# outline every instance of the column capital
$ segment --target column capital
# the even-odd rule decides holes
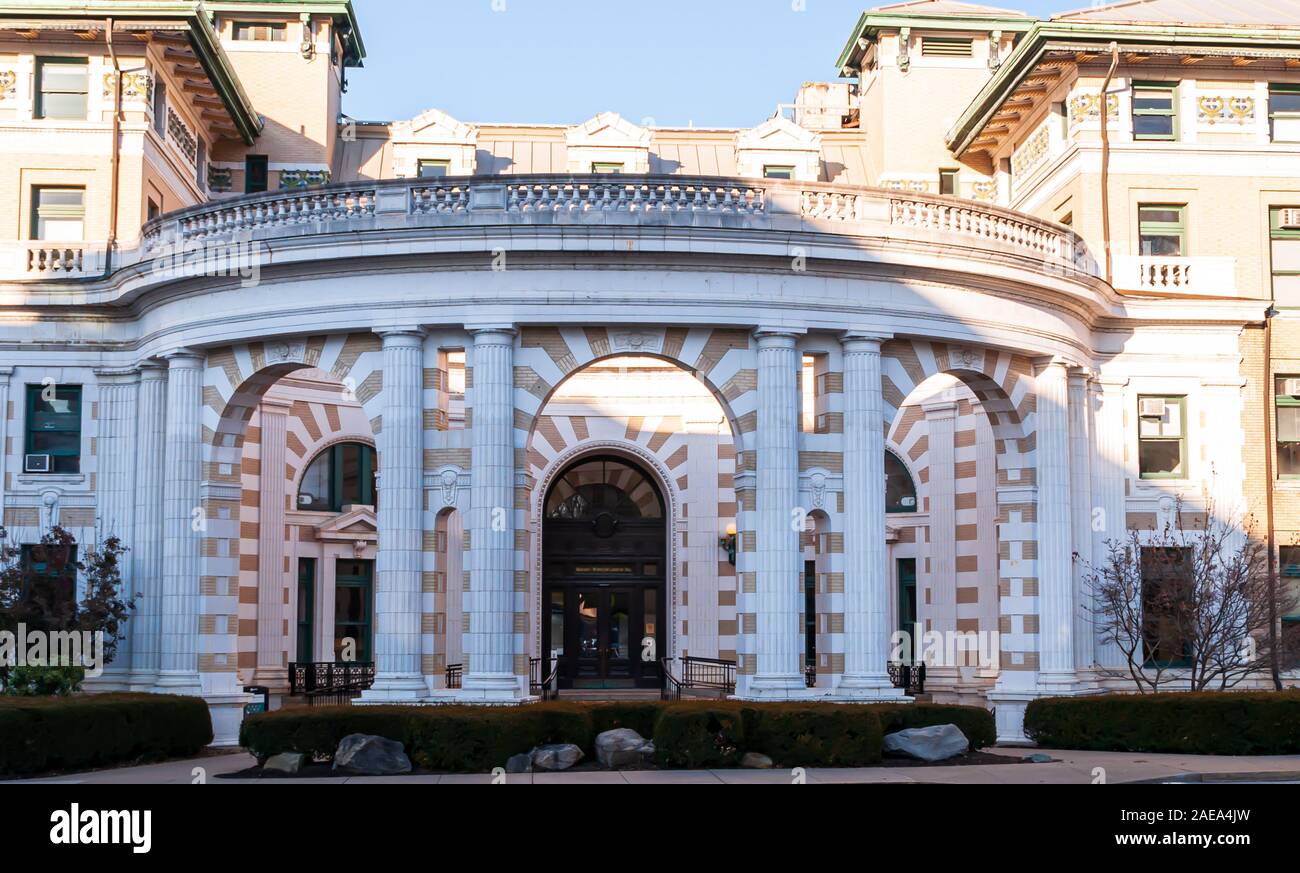
[[[845,352],[880,352],[883,343],[893,338],[893,334],[861,331],[847,331],[840,336],[840,342]]]
[[[959,403],[954,399],[943,399],[920,404],[927,420],[955,418]]]
[[[1074,366],[1072,362],[1064,356],[1058,355],[1052,356],[1042,356],[1033,358],[1031,362],[1032,363],[1034,375],[1037,376],[1049,371],[1056,370],[1064,371],[1069,367]]]
[[[516,326],[509,323],[502,323],[498,324],[468,324],[464,327],[474,339],[476,345],[501,345],[506,344],[513,345],[514,339],[518,334]]]
[[[167,366],[166,362],[151,358],[140,362],[137,367],[141,381],[162,381],[166,379]]]
[[[269,412],[274,414],[287,415],[292,408],[292,402],[288,400],[263,396],[258,405],[260,413],[264,414]]]
[[[799,339],[806,335],[807,330],[800,328],[762,326],[754,329],[753,334],[757,341],[760,349],[768,348],[789,349],[795,348]]]
[[[138,383],[142,371],[136,367],[127,367],[125,368],[96,368],[92,370],[99,384],[104,384],[128,385]]]
[[[385,346],[405,346],[422,344],[423,340],[427,335],[425,329],[417,325],[397,325],[372,328],[373,332],[381,337]]]
[[[165,360],[169,369],[201,369],[205,361],[205,356],[203,352],[190,348],[180,347],[169,351],[159,356]]]
[[[6,386],[10,378],[14,372],[14,368],[10,366],[0,367],[0,386]]]

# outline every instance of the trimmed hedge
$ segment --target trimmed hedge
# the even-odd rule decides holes
[[[1108,751],[1233,755],[1300,754],[1300,689],[1281,692],[1229,692],[1120,694],[1067,698],[1046,698],[1030,701],[1025,714],[1025,733],[1040,745],[1050,748]]]
[[[0,776],[22,776],[49,772],[88,769],[141,760],[157,760],[194,755],[213,741],[213,734],[208,706],[201,698],[144,694],[105,694],[42,698],[24,697],[0,697]]]
[[[657,765],[678,768],[735,768],[747,751],[770,756],[777,766],[868,766],[880,762],[883,734],[906,727],[958,723],[976,748],[993,743],[993,718],[987,711],[975,707],[920,705],[904,706],[848,705],[821,703],[745,703],[733,701],[685,701],[679,702],[584,704],[559,702],[507,708],[451,706],[429,707],[363,707],[301,708],[248,717],[241,726],[241,744],[262,760],[279,752],[300,752],[318,759],[331,759],[342,737],[356,733],[377,735],[402,742],[415,765],[428,770],[452,772],[483,772],[503,765],[509,757],[546,743],[574,743],[593,759],[595,736],[607,730],[626,726],[655,741]]]

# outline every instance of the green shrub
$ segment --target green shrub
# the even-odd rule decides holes
[[[207,704],[200,698],[143,694],[108,694],[61,697],[0,697],[0,775],[15,776],[93,768],[144,760],[159,760],[196,754],[214,738]]]
[[[78,666],[48,667],[26,666],[12,668],[3,682],[3,694],[9,696],[41,697],[52,696],[66,696],[80,691],[85,677],[85,668]]]
[[[736,766],[745,751],[745,727],[741,707],[735,704],[709,701],[677,703],[665,706],[658,719],[653,737],[656,749],[656,762],[659,766],[691,769],[706,768],[724,768]]]
[[[1042,746],[1049,748],[1163,753],[1235,755],[1300,754],[1300,689],[1281,692],[1227,692],[1123,694],[1067,698],[1043,698],[1029,702],[1025,717],[1025,733]]]
[[[775,703],[759,706],[746,706],[743,710],[747,750],[766,754],[779,767],[825,766],[830,767],[858,767],[876,764],[881,760],[883,736],[880,718],[872,707],[826,703]]]
[[[996,744],[996,723],[993,714],[983,707],[925,703],[876,705],[871,707],[879,715],[884,735],[902,730],[948,724],[956,725],[968,739],[973,750],[984,748]]]

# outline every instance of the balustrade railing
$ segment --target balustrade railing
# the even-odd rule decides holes
[[[761,187],[713,182],[615,180],[603,181],[555,180],[507,184],[507,211],[516,214],[547,212],[698,212],[757,215],[765,211],[765,189]]]
[[[315,696],[357,694],[373,686],[376,665],[372,662],[295,662],[289,664],[288,673],[291,696],[305,695],[311,698]]]

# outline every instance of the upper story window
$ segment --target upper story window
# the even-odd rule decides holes
[[[886,483],[886,513],[905,513],[916,512],[918,508],[917,492],[911,476],[903,462],[892,452],[886,451],[884,464]]]
[[[27,587],[23,594],[24,600],[40,602],[42,611],[53,619],[58,616],[71,617],[77,613],[77,547],[45,544],[30,544],[21,546],[20,553],[21,564],[28,573]]]
[[[1133,136],[1139,140],[1174,140],[1178,138],[1178,83],[1133,83]]]
[[[956,57],[969,58],[973,56],[973,39],[969,37],[948,37],[926,36],[921,38],[921,56],[926,57]]]
[[[1275,142],[1300,142],[1300,84],[1272,84],[1269,90],[1269,114],[1271,139]]]
[[[1187,479],[1186,396],[1144,396],[1139,398],[1139,473],[1141,479]]]
[[[25,452],[24,472],[76,474],[80,472],[82,386],[42,385],[27,385]]]
[[[84,240],[85,202],[85,189],[81,187],[51,187],[34,187],[32,195],[32,220],[31,239],[60,242],[79,241]]]
[[[269,164],[268,157],[264,155],[247,155],[245,161],[245,193],[258,193],[267,191],[269,187]]]
[[[316,457],[306,470],[299,488],[298,509],[307,511],[342,512],[345,506],[354,505],[376,506],[374,479],[377,468],[377,456],[374,447],[360,443],[342,443],[330,447]]]
[[[1285,376],[1276,378],[1276,413],[1278,476],[1286,478],[1300,478],[1300,377],[1292,376]]]
[[[89,70],[87,58],[43,58],[37,60],[36,74],[37,82],[36,117],[46,119],[85,120],[88,114]]]
[[[771,179],[794,180],[795,168],[789,165],[764,165],[763,170],[763,177]]]
[[[1187,255],[1186,204],[1141,204],[1139,208],[1139,255],[1146,257],[1182,257]]]
[[[958,192],[958,179],[959,171],[954,169],[941,169],[939,172],[939,193],[943,195],[957,196]]]
[[[606,162],[593,162],[591,172],[594,174],[622,174],[624,167],[624,163]]]
[[[167,90],[164,82],[156,79],[154,84],[153,109],[153,128],[158,137],[165,141],[167,132]]]
[[[258,41],[283,42],[287,40],[287,25],[283,23],[243,22],[234,22],[233,27],[233,38],[237,41]]]
[[[421,178],[442,178],[447,177],[450,173],[450,160],[421,159],[418,164],[418,176]]]

